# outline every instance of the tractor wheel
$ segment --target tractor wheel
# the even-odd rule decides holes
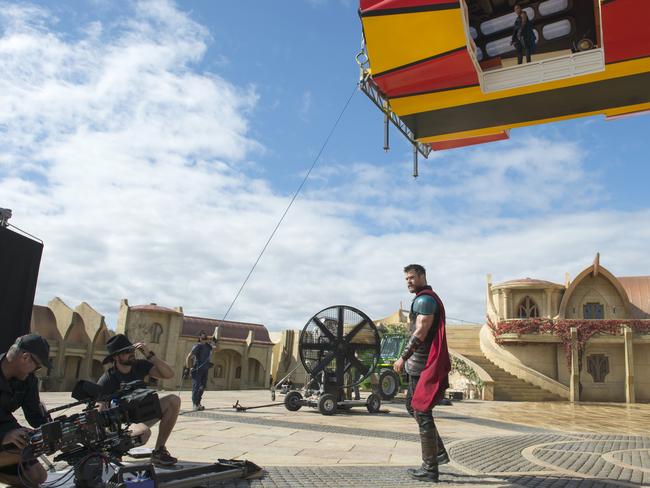
[[[321,395],[318,402],[318,408],[321,414],[326,415],[332,415],[336,413],[337,407],[337,403],[336,396],[332,394],[324,393],[326,394]]]
[[[375,413],[379,412],[381,405],[381,398],[377,395],[373,393],[368,397],[366,406],[368,411],[371,413]]]
[[[302,406],[302,396],[300,392],[296,391],[291,391],[286,394],[284,401],[285,407],[290,411],[298,411]]]
[[[401,382],[400,378],[398,374],[392,370],[385,370],[381,372],[379,379],[379,392],[381,399],[386,400],[392,400],[398,393]]]

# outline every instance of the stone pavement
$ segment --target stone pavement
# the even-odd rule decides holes
[[[306,406],[297,412],[289,412],[281,405],[236,412],[231,406],[238,400],[243,407],[272,403],[268,391],[208,391],[204,397],[205,412],[191,412],[190,392],[181,392],[183,412],[168,444],[169,450],[183,461],[208,462],[221,458],[241,458],[250,460],[266,469],[266,476],[258,480],[232,482],[214,486],[235,487],[358,487],[427,486],[406,477],[405,468],[419,464],[420,451],[416,425],[399,401],[382,406],[382,413],[371,415],[363,408],[327,417]],[[450,406],[438,406],[434,411],[436,423],[449,451],[452,463],[441,467],[441,486],[470,486],[597,487],[650,485],[650,405],[541,403],[462,401]],[[42,395],[49,408],[68,402],[69,396],[63,393],[46,393]]]

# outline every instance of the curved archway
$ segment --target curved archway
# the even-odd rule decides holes
[[[567,318],[567,309],[569,304],[573,299],[577,289],[587,280],[591,277],[596,280],[600,278],[606,281],[613,287],[616,293],[620,298],[625,311],[629,310],[629,298],[625,290],[617,278],[605,268],[599,265],[598,256],[593,265],[582,271],[571,283],[564,294],[559,309],[559,318]]]
[[[242,382],[241,374],[242,368],[242,355],[237,351],[233,349],[221,349],[214,354],[212,362],[214,363],[212,374],[209,374],[209,384],[213,387],[219,389],[239,389]]]
[[[32,332],[37,333],[43,337],[58,344],[63,338],[56,324],[56,318],[52,310],[44,306],[34,305],[32,309],[31,324],[30,328]]]
[[[248,358],[248,370],[247,387],[264,387],[264,380],[265,370],[261,362],[254,358]]]
[[[78,313],[74,312],[72,316],[72,319],[70,324],[64,335],[64,341],[67,345],[71,344],[78,346],[86,347],[91,344],[91,340],[87,333],[82,317]]]

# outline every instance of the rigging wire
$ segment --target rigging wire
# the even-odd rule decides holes
[[[256,267],[287,214],[320,158],[330,139],[358,89],[356,84],[354,89],[348,98],[331,129],[305,176],[293,195],[290,201],[262,249],[236,294],[233,300],[223,316],[222,321],[226,319]]]

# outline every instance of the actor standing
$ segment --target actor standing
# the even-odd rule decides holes
[[[191,352],[187,355],[185,363],[186,371],[189,370],[192,378],[192,396],[193,410],[197,411],[204,410],[205,407],[201,405],[202,396],[207,385],[208,374],[209,368],[213,365],[210,361],[213,348],[205,331],[201,330],[199,334],[198,343],[193,346]]]
[[[47,473],[38,460],[22,462],[21,451],[27,444],[29,429],[20,426],[12,413],[21,407],[29,424],[35,428],[47,422],[46,414],[40,402],[37,379],[34,372],[42,367],[50,368],[49,353],[49,346],[46,340],[37,334],[28,334],[19,337],[6,353],[0,354],[0,442],[5,448],[0,454],[0,482],[16,486],[38,486],[46,481]]]
[[[409,313],[411,335],[400,358],[394,364],[394,369],[398,374],[405,368],[409,378],[409,388],[407,394],[407,408],[414,416],[419,428],[423,463],[420,469],[408,469],[411,477],[424,481],[437,482],[439,477],[438,466],[449,461],[447,454],[434,422],[432,412],[434,406],[443,396],[448,384],[448,376],[451,366],[447,346],[445,330],[445,311],[441,300],[427,283],[425,269],[421,265],[412,264],[403,268],[409,292],[416,294]]]
[[[107,341],[106,346],[109,353],[102,363],[106,364],[112,362],[113,366],[106,371],[98,380],[98,384],[102,386],[103,395],[109,395],[120,390],[121,384],[143,379],[147,376],[159,379],[170,379],[174,376],[174,372],[166,362],[159,358],[142,341],[133,345],[124,334],[116,334]],[[160,398],[161,416],[159,430],[154,450],[150,462],[159,466],[168,466],[173,465],[177,462],[177,458],[171,456],[165,445],[171,433],[179,414],[181,402],[180,397],[176,395],[169,395]],[[141,438],[143,444],[147,442],[151,434],[150,426],[154,424],[159,420],[151,422],[131,425],[132,434]],[[136,359],[135,350],[140,351],[146,359]]]

